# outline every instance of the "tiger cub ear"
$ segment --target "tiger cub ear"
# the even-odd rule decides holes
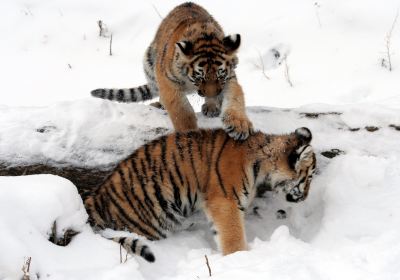
[[[225,37],[224,36],[223,43],[224,47],[225,47],[228,52],[228,53],[232,53],[236,51],[239,47],[241,42],[241,38],[240,34],[233,34]]]
[[[289,154],[288,160],[290,168],[296,169],[296,167],[299,163],[301,161],[306,160],[314,154],[311,146],[309,145],[312,139],[312,135],[311,131],[307,128],[306,127],[302,127],[295,130],[295,137],[297,138],[298,142],[296,146],[293,151]]]
[[[187,41],[179,41],[181,42],[177,42],[176,44],[184,55],[189,56],[193,54],[193,44],[191,42]]]
[[[299,141],[299,146],[307,145],[311,142],[312,138],[312,134],[310,130],[309,129],[305,127],[300,127],[302,128],[298,128],[295,130],[295,134],[297,138]]]

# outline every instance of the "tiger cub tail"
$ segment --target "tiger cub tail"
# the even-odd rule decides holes
[[[133,255],[137,255],[143,257],[146,261],[150,262],[154,262],[155,261],[155,257],[154,255],[148,246],[142,243],[138,238],[126,237],[116,237],[112,238],[108,238],[120,244],[129,254]]]
[[[146,84],[141,86],[133,88],[116,89],[112,89],[102,88],[91,91],[91,96],[99,98],[106,99],[119,102],[128,103],[143,101],[152,99],[155,97],[159,96],[158,91]]]

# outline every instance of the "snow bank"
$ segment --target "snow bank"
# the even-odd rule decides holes
[[[25,257],[32,256],[32,272],[53,279],[200,279],[209,278],[204,256],[208,255],[214,279],[240,279],[244,276],[260,279],[398,279],[400,271],[396,265],[400,260],[400,248],[396,241],[400,233],[400,207],[397,201],[400,197],[400,167],[397,163],[400,156],[399,131],[389,125],[400,123],[400,115],[395,111],[382,105],[368,104],[368,110],[363,109],[366,105],[332,106],[313,104],[290,110],[264,107],[248,107],[249,115],[258,129],[272,133],[286,133],[303,126],[309,127],[313,134],[313,145],[317,154],[318,168],[308,199],[300,204],[287,203],[280,195],[270,194],[256,202],[260,216],[249,213],[246,221],[247,237],[251,250],[223,257],[219,254],[207,226],[201,223],[190,231],[179,232],[165,240],[149,243],[157,258],[156,264],[150,264],[137,257],[129,257],[127,263],[119,264],[119,245],[96,234],[85,224],[86,215],[75,187],[67,180],[48,175],[0,178],[0,225],[0,248],[7,253],[0,256],[1,277],[13,277],[20,274]],[[14,161],[45,158],[66,163],[94,165],[114,162],[155,135],[172,129],[168,117],[163,111],[139,104],[126,105],[88,99],[80,101],[63,103],[41,108],[13,108],[3,107],[0,111],[4,125],[0,125],[1,145],[0,153],[3,159]],[[46,240],[54,219],[60,224],[59,230],[72,227],[81,231],[67,247],[59,247]],[[198,114],[200,127],[213,127],[222,125],[220,119],[208,119]],[[331,160],[319,154],[331,149],[338,149],[344,152]],[[287,219],[277,219],[276,211],[283,208],[287,214]],[[366,130],[365,126],[376,126],[377,130]]]
[[[1,250],[0,259],[0,279],[22,279],[22,268],[26,260],[31,257],[30,275],[32,279],[126,279],[130,278],[141,279],[140,274],[137,270],[137,264],[133,259],[128,264],[119,266],[119,250],[115,243],[93,234],[92,230],[86,225],[87,215],[77,190],[73,184],[67,180],[53,175],[35,175],[31,176],[11,177],[0,177],[0,246]],[[82,233],[76,236],[67,248],[55,245],[48,240],[54,221],[57,221],[57,233],[61,236],[66,229],[71,228]]]

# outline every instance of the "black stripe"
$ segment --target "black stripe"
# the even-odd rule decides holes
[[[179,188],[176,183],[171,172],[168,172],[170,181],[173,188],[174,198],[174,202],[175,203],[171,204],[171,208],[178,213],[181,214],[181,208],[182,204],[181,199]]]
[[[254,162],[253,167],[253,171],[254,181],[256,181],[258,175],[260,170],[261,161],[259,160],[258,160]]]
[[[104,211],[104,205],[99,205],[99,203],[97,199],[97,197],[95,197],[93,198],[94,206],[95,210],[98,215],[104,220],[106,219]],[[100,198],[101,200],[101,195]]]
[[[168,44],[165,44],[162,51],[160,59],[161,65],[164,65],[164,62],[168,46]]]
[[[191,209],[192,212],[194,212],[194,209],[197,202],[198,196],[197,190],[195,194],[195,195]]]
[[[159,174],[161,182],[165,181],[164,180],[164,175],[163,169],[164,171],[167,166],[166,156],[166,152],[167,148],[166,144],[166,136],[162,136],[164,137],[159,138],[158,143],[160,145],[161,153],[161,157],[160,155],[161,161],[161,163],[159,167]]]
[[[124,101],[124,91],[121,89],[120,88],[117,92],[116,100],[120,102],[123,101]]]
[[[227,143],[230,139],[227,134],[223,134],[225,138],[225,139],[221,148],[216,159],[215,164],[216,171],[219,183],[220,186],[223,192],[225,197],[227,196],[227,193],[223,183],[223,181],[219,168],[219,162],[224,149]]]
[[[106,200],[105,196],[107,193],[100,195],[100,201],[102,209],[103,217],[104,221],[107,223],[108,223],[112,220],[112,216],[110,210],[109,204]]]
[[[146,92],[147,99],[151,99],[153,98],[152,94],[150,90],[150,88],[147,84],[143,86],[143,87]]]
[[[146,253],[145,255],[145,250],[149,247],[145,245],[143,246],[142,247],[140,252],[140,256],[145,257]]]
[[[163,167],[160,163],[158,173],[160,180],[161,183],[165,182],[164,181],[164,176]]]
[[[147,53],[147,62],[151,69],[154,65],[153,57],[152,57],[150,49],[148,49],[146,55]]]
[[[130,88],[129,90],[131,99],[132,102],[136,102],[137,100],[136,93],[134,88]]]
[[[162,165],[166,167],[167,165],[166,156],[167,144],[166,140],[167,142],[167,138],[168,137],[164,136],[160,138],[159,137],[159,142],[161,146],[161,155]]]
[[[203,147],[204,133],[206,133],[202,131],[200,135],[197,135],[196,139],[197,147],[198,152],[200,156],[200,160],[202,160],[203,156],[202,151],[203,153]],[[198,134],[197,132],[196,134]]]
[[[169,213],[168,203],[165,199],[162,194],[161,188],[156,181],[154,177],[153,180],[153,182],[155,191],[155,195],[159,205],[160,205],[167,218],[174,222],[176,224],[181,224],[175,217],[170,211]]]
[[[141,169],[141,170],[143,174],[139,174],[138,172],[135,172],[138,177],[145,199],[145,203],[152,207],[154,207],[154,205],[147,192],[146,187],[147,180],[147,176],[146,174],[148,173],[146,167],[146,165],[143,159],[140,159]],[[136,164],[135,165],[136,167]]]
[[[176,175],[177,174],[179,181],[180,185],[183,186],[184,186],[183,178],[177,163],[177,161],[174,153],[172,153],[172,159],[175,171]]]
[[[242,166],[242,171],[245,181],[246,181],[245,184],[248,185],[250,184],[247,174],[243,167]]]
[[[239,197],[236,191],[234,185],[232,188],[233,194],[235,197],[238,203],[238,207],[239,209],[243,209],[243,207]]]
[[[148,89],[144,86],[140,86],[139,88],[138,86],[139,92],[140,90],[142,100],[146,100],[151,99],[151,95],[149,93]]]
[[[139,86],[138,89],[141,95],[141,100],[146,100],[146,96],[145,92],[142,88],[142,86]]]
[[[247,189],[246,184],[242,178],[242,189],[243,193],[247,198],[249,194],[249,193]]]
[[[217,135],[216,131],[214,130],[212,131],[211,132],[211,140],[206,144],[211,144],[210,152],[209,150],[206,150],[206,156],[207,166],[206,177],[207,181],[204,192],[205,191],[207,190],[210,178],[210,174],[212,165],[212,160],[213,154],[215,147],[215,142]]]
[[[109,89],[109,93],[107,97],[109,100],[113,100],[114,98],[113,93],[113,89]]]
[[[154,164],[150,153],[150,145],[152,144],[146,144],[144,147],[144,154],[146,163],[149,168],[153,170],[153,168],[152,168]]]
[[[177,132],[175,134],[175,144],[178,149],[181,160],[184,160],[184,154],[183,147],[181,141],[182,138],[180,137],[182,136],[181,133]]]
[[[193,150],[192,152],[193,146],[193,137],[192,139],[193,133],[191,132],[187,134],[188,140],[188,151],[191,165],[192,171],[195,177],[197,190],[200,190],[200,184],[196,168],[194,163],[193,154]],[[188,186],[188,198],[191,208],[193,208],[194,207],[192,203],[191,194],[191,188],[192,187]],[[187,181],[189,185],[189,181],[188,178],[186,181]]]
[[[186,206],[186,204],[183,208],[183,209],[182,213],[184,217],[187,217],[188,213]]]
[[[98,96],[104,99],[106,95],[106,90],[105,89],[101,89],[101,94],[102,95]]]
[[[133,253],[134,251],[135,255],[136,253],[137,255],[136,250],[138,239],[134,239],[130,245],[130,247]]]
[[[189,180],[186,176],[186,181],[188,182],[187,193],[187,197],[189,205],[192,208],[194,208],[191,194],[191,187],[189,183]]]

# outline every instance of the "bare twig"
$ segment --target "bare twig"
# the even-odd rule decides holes
[[[265,66],[260,52],[258,50],[257,53],[258,51],[259,60],[260,64],[254,63],[255,67],[259,69],[262,73],[264,77],[268,80],[270,80],[269,76],[267,74],[266,76],[265,70]]]
[[[157,8],[153,3],[152,5],[153,9],[154,9],[160,18],[163,19],[162,15],[160,13]]]
[[[397,21],[399,14],[399,10],[397,10],[396,15],[393,21],[390,29],[386,36],[385,40],[386,42],[386,49],[387,61],[387,65],[384,60],[383,58],[382,62],[382,66],[388,68],[389,71],[392,71],[391,51],[390,49],[391,45],[391,39],[393,31],[397,22]]]
[[[120,244],[120,264],[128,262],[127,261],[128,257],[128,253],[126,250],[125,259],[124,261],[122,261],[122,244]]]
[[[112,43],[113,35],[111,34],[110,38],[109,51],[109,55],[112,56]]]
[[[30,275],[29,270],[30,272],[31,257],[29,257],[25,262],[22,268],[22,270],[24,274],[22,278],[22,280],[30,280]]]
[[[319,12],[320,4],[317,2],[314,3],[315,11],[318,22],[320,29],[322,26],[321,21],[319,16]]]
[[[206,264],[208,268],[210,278],[212,275],[211,270],[208,259],[207,255],[205,255],[206,263]]]
[[[99,31],[99,36],[101,37],[103,34],[103,24],[101,20],[97,20],[99,21],[96,23],[98,23]]]
[[[285,55],[283,59],[285,66],[285,76],[287,81],[292,88],[293,86],[293,84],[290,78],[289,71],[289,67],[287,61],[287,55]]]
[[[120,264],[122,264],[122,244],[120,244]]]

